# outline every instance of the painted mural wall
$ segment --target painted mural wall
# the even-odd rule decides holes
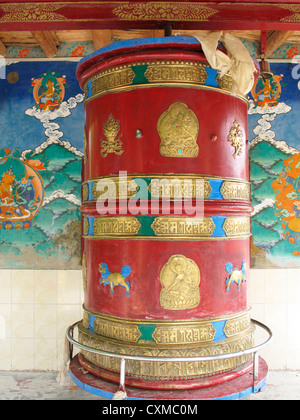
[[[259,79],[253,88],[250,96],[249,119],[249,146],[251,170],[253,215],[252,220],[252,267],[300,267],[300,118],[300,66],[295,58],[294,63],[271,63],[272,78],[268,80]]]
[[[81,258],[80,242],[81,230],[80,212],[81,192],[81,164],[83,153],[82,139],[84,119],[83,114],[83,96],[75,77],[76,63],[66,62],[38,62],[9,64],[6,70],[7,78],[0,80],[0,235],[1,240],[0,257],[0,268],[80,268]]]
[[[81,165],[83,153],[83,129],[84,123],[83,96],[75,77],[76,63],[64,61],[58,62],[21,62],[9,65],[6,70],[7,78],[0,81],[0,268],[77,269],[81,267],[81,223],[80,214],[81,190]],[[253,214],[252,223],[252,267],[300,267],[300,65],[296,63],[271,63],[273,78],[266,81],[259,79],[249,96],[249,145],[251,170]]]

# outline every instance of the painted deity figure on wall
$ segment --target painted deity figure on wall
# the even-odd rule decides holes
[[[255,82],[251,91],[252,96],[254,101],[254,105],[255,107],[259,106],[263,108],[266,107],[272,107],[277,105],[279,101],[281,94],[281,85],[282,75],[274,75],[269,79],[264,79],[260,78]]]
[[[43,183],[39,175],[33,167],[17,158],[12,156],[0,157],[0,230],[25,229],[31,226],[42,204],[44,191]]]
[[[54,72],[47,71],[49,72],[41,74],[39,78],[35,79],[33,78],[31,83],[33,96],[36,104],[36,108],[42,110],[43,112],[52,111],[60,107],[65,95],[65,88],[66,76],[60,76]]]

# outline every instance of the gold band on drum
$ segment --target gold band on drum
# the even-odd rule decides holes
[[[199,217],[173,216],[154,216],[145,215],[137,217],[131,216],[103,216],[97,217],[83,216],[83,237],[87,239],[122,239],[177,240],[214,240],[237,239],[248,239],[251,235],[251,225],[249,216],[231,216],[227,217],[221,216]]]
[[[222,331],[223,339],[229,339],[243,336],[251,327],[251,323],[249,311],[245,311],[224,317],[208,318],[203,318],[195,320],[175,320],[171,321],[155,320],[149,321],[123,318],[87,311],[84,307],[82,326],[88,330],[91,316],[93,320],[93,333],[106,338],[132,344],[151,343],[154,345],[173,345],[177,346],[194,345],[202,346],[212,343],[216,340],[216,333],[222,325]]]
[[[226,74],[222,77],[206,63],[188,60],[155,60],[151,61],[139,62],[112,67],[99,72],[86,81],[84,86],[85,98],[85,103],[96,98],[108,93],[118,92],[124,90],[161,86],[166,86],[209,89],[219,91],[237,97],[247,102],[247,100],[244,96],[235,94],[232,91],[233,83],[231,75]],[[217,85],[211,84],[207,70],[214,72]],[[136,73],[140,73],[139,77]]]
[[[174,199],[175,197],[192,198],[200,198],[207,200],[213,191],[213,189],[209,181],[220,181],[221,185],[219,193],[222,200],[251,202],[251,186],[250,182],[229,178],[224,178],[191,174],[183,174],[169,175],[165,174],[157,175],[158,174],[138,175],[129,174],[124,177],[116,175],[111,175],[99,177],[87,180],[83,182],[82,187],[83,203],[88,202],[95,202],[103,193],[103,188],[97,189],[98,181],[102,183],[106,180],[114,184],[113,194],[111,198],[122,199],[129,199],[137,193],[139,188],[135,180],[151,178],[148,189],[152,197],[162,199],[167,198]],[[105,193],[105,197],[110,198],[108,189]],[[89,183],[91,185],[89,193]]]
[[[254,344],[254,326],[250,327],[247,334],[237,339],[227,340],[202,347],[198,345],[177,347],[150,345],[144,343],[140,345],[133,345],[99,336],[93,333],[79,324],[79,342],[92,348],[113,353],[135,356],[160,357],[168,357],[172,358],[181,357],[193,357],[206,356],[231,353],[251,348]],[[126,361],[126,373],[129,375],[150,380],[155,380],[159,379],[164,380],[198,378],[205,376],[210,376],[238,368],[247,362],[251,359],[251,355],[243,355],[238,357],[231,357],[224,359],[208,361],[174,362],[155,362],[132,360]],[[114,372],[120,372],[120,360],[116,358],[101,355],[82,350],[81,353],[87,360],[97,367]]]

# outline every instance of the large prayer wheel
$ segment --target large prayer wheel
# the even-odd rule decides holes
[[[232,93],[232,77],[227,74],[221,78],[208,64],[198,41],[189,37],[167,37],[122,42],[110,45],[83,59],[78,65],[77,76],[85,95],[85,122],[82,197],[83,237],[84,317],[79,326],[79,343],[109,352],[135,356],[182,357],[228,354],[252,347],[254,330],[250,317],[247,296],[250,262],[250,191],[247,143],[247,99]],[[126,364],[126,384],[137,388],[158,389],[188,389],[206,387],[238,377],[251,370],[251,356],[243,355],[213,361],[169,362],[149,362],[129,359]],[[120,360],[82,350],[79,355],[79,362],[83,368],[97,377],[119,383]]]

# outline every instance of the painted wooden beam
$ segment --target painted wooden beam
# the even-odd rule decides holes
[[[92,33],[92,37],[95,50],[97,50],[110,44],[111,43],[112,35],[112,31],[110,30],[92,30],[91,33]]]
[[[50,58],[55,56],[57,54],[57,50],[56,39],[53,35],[52,31],[32,31],[32,34],[40,46],[43,50],[46,56],[46,57]]]
[[[4,44],[0,41],[0,56],[5,56],[6,54],[6,48]]]
[[[226,0],[216,0],[209,2],[205,0],[192,0],[188,1],[174,0],[159,3],[160,7],[156,7],[156,2],[149,0],[129,1],[115,0],[111,1],[81,0],[71,1],[45,0],[37,2],[30,0],[3,0],[0,4],[0,31],[9,31],[85,30],[142,29],[155,30],[165,28],[166,24],[171,24],[174,30],[235,30],[240,31],[251,30],[282,31],[299,30],[300,24],[300,0],[242,0],[238,1]]]
[[[272,31],[267,37],[265,51],[265,58],[267,58],[271,56],[274,51],[278,48],[285,42],[293,35],[294,31]]]

